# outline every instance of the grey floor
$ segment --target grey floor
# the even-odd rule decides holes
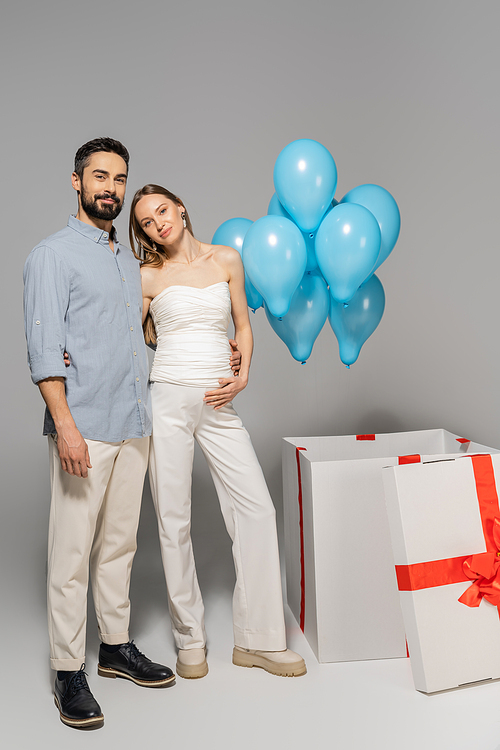
[[[500,750],[500,682],[429,696],[415,692],[408,659],[386,660],[319,665],[288,609],[286,613],[289,646],[306,657],[308,672],[304,677],[289,679],[272,676],[258,669],[245,669],[232,666],[231,592],[233,577],[229,546],[215,529],[216,549],[200,540],[212,533],[211,516],[199,517],[193,532],[200,580],[206,603],[210,674],[204,679],[192,681],[178,679],[176,686],[161,690],[142,689],[127,681],[98,678],[96,671],[98,640],[90,602],[87,665],[90,684],[105,713],[105,727],[92,732],[78,732],[62,725],[52,699],[52,676],[48,667],[45,615],[45,529],[39,520],[34,528],[23,518],[1,550],[3,562],[2,657],[2,747],[23,750],[34,747],[49,748],[187,748],[247,749],[285,747],[293,750],[305,747],[321,748],[407,750]],[[166,598],[150,501],[145,500],[132,583],[132,636],[147,656],[174,666],[175,655],[166,608]]]
[[[491,750],[500,747],[499,683],[427,697],[413,689],[410,666],[406,659],[322,665],[317,663],[292,617],[288,617],[289,645],[306,656],[309,674],[301,678],[289,679],[274,677],[260,670],[237,668],[230,663],[231,647],[230,603],[228,596],[209,597],[207,624],[210,635],[209,674],[203,680],[190,681],[179,679],[174,687],[161,690],[141,689],[126,681],[102,679],[96,675],[96,645],[89,650],[88,665],[90,683],[105,713],[105,726],[99,730],[84,733],[69,729],[60,723],[52,698],[48,670],[43,669],[45,641],[42,621],[38,623],[38,638],[30,643],[38,657],[30,666],[15,648],[5,648],[3,677],[8,677],[9,689],[4,685],[7,708],[2,724],[3,736],[9,738],[5,748],[62,747],[129,748],[143,747],[228,748],[316,747],[323,748],[374,748],[418,750]],[[154,658],[173,664],[175,657],[165,616],[150,621],[148,627],[135,634],[140,646]],[[31,694],[30,706],[25,702]]]

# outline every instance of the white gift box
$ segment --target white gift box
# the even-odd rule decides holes
[[[494,526],[500,527],[498,496],[500,485],[500,456],[497,451],[489,450],[494,455],[470,456],[443,461],[388,468],[382,471],[395,561],[397,568],[400,596],[415,686],[417,690],[429,693],[500,678],[500,620],[497,605],[500,599],[493,604],[481,598],[481,587],[470,587],[475,578],[484,583],[479,571],[489,579],[500,565],[500,532],[493,532]],[[474,606],[468,606],[459,600],[465,593]],[[464,567],[472,569],[467,577]]]
[[[409,460],[490,450],[441,429],[424,431],[369,435],[326,437],[292,437],[283,439],[283,474],[287,600],[319,662],[326,662],[405,657],[407,652],[384,496],[382,468]],[[300,516],[298,466],[301,474],[302,529]]]

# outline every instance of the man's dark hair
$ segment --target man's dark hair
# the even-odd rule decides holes
[[[128,172],[129,156],[129,152],[121,142],[108,137],[104,137],[94,139],[82,145],[77,151],[75,156],[74,171],[81,180],[83,177],[83,172],[89,161],[92,154],[99,152],[108,152],[115,153],[123,158],[127,166]]]

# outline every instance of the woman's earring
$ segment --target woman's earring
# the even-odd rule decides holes
[[[155,243],[155,242],[152,243],[153,249],[154,250],[152,251],[157,252],[157,247]]]
[[[183,225],[185,229],[187,226],[186,218],[186,214],[187,213],[183,212],[181,214],[182,221],[183,219]]]

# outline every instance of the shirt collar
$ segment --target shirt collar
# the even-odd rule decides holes
[[[108,233],[96,227],[92,226],[77,219],[75,215],[70,215],[68,221],[68,226],[88,238],[97,243],[98,243],[102,240],[108,241],[109,237]],[[114,242],[118,243],[118,238],[116,229],[113,225],[110,234],[113,241]]]

